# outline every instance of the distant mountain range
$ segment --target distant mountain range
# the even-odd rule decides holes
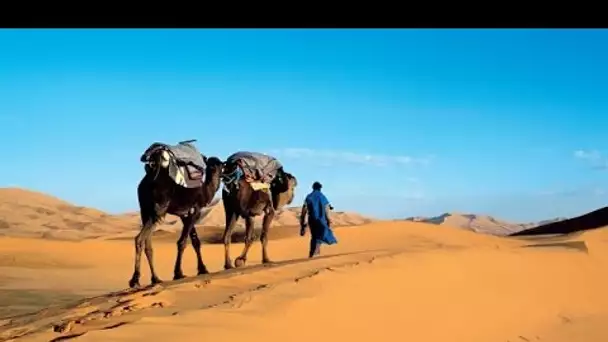
[[[480,233],[503,236],[524,230],[551,223],[565,220],[568,218],[562,217],[535,222],[523,223],[515,223],[502,220],[486,215],[482,215],[459,213],[445,213],[441,215],[433,217],[409,217],[405,219],[406,221],[421,222],[439,225],[446,225],[465,229]]]

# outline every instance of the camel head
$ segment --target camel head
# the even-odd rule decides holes
[[[273,184],[272,190],[273,196],[273,202],[275,209],[291,204],[294,198],[295,194],[295,190],[298,183],[296,177],[289,173],[285,172],[284,171],[281,183],[277,184]]]
[[[211,180],[218,180],[218,187],[219,185],[219,180],[222,174],[224,166],[224,162],[222,162],[219,158],[215,157],[209,157],[203,156],[203,159],[206,165],[206,179],[210,181]]]

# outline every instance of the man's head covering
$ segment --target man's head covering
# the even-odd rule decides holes
[[[317,181],[315,181],[312,186],[312,189],[315,190],[320,190],[322,187],[321,183]]]

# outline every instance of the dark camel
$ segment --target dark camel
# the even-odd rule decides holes
[[[239,217],[244,218],[246,226],[245,241],[245,246],[239,257],[235,261],[235,267],[240,267],[245,265],[248,252],[253,242],[254,236],[254,217],[264,214],[263,223],[260,239],[262,247],[262,262],[265,264],[272,262],[268,256],[267,248],[268,236],[268,232],[275,215],[276,210],[286,205],[290,204],[293,200],[295,188],[297,187],[297,179],[292,175],[281,170],[281,177],[277,177],[270,183],[270,189],[254,190],[249,182],[244,179],[238,180],[238,189],[232,184],[222,190],[222,196],[224,207],[226,222],[223,239],[225,248],[225,263],[224,268],[229,269],[233,268],[232,262],[230,256],[230,246],[233,230]]]
[[[142,226],[141,230],[135,239],[135,260],[134,271],[128,286],[133,288],[139,286],[140,275],[141,253],[144,249],[150,268],[152,284],[157,284],[162,282],[154,270],[153,261],[152,234],[156,225],[168,214],[176,215],[181,219],[183,226],[180,237],[177,243],[177,256],[174,271],[174,279],[180,279],[185,277],[181,269],[182,257],[189,236],[197,257],[198,269],[198,275],[209,273],[202,259],[201,250],[201,243],[196,232],[195,225],[201,215],[201,210],[210,203],[220,186],[223,164],[221,160],[215,157],[203,158],[206,164],[205,175],[205,181],[201,187],[193,188],[188,188],[177,185],[170,177],[166,168],[160,167],[162,158],[160,151],[152,154],[152,164],[146,166],[146,174],[138,185],[138,196]]]

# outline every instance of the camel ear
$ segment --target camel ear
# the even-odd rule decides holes
[[[202,157],[205,164],[207,164],[208,160],[208,159],[205,155],[201,154]]]

